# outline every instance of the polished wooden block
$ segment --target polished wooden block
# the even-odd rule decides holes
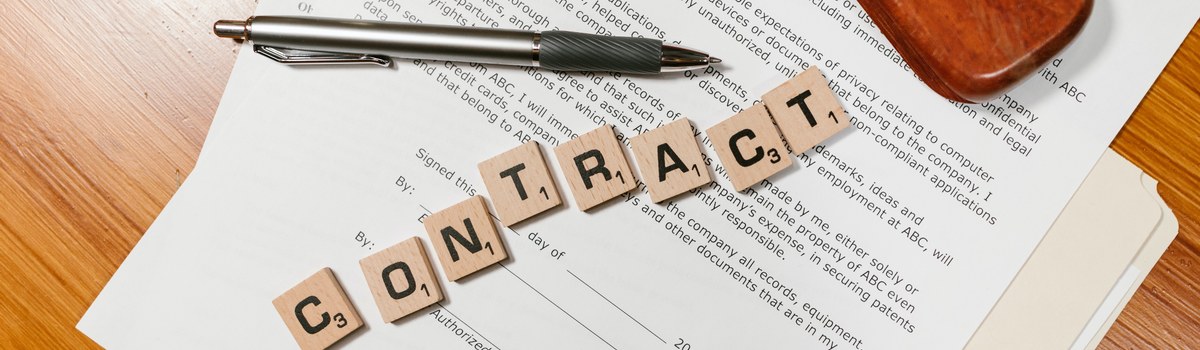
[[[792,165],[792,157],[788,154],[781,137],[763,105],[755,105],[707,129],[706,133],[712,142],[715,150],[729,178],[736,190],[741,191]]]
[[[1092,0],[1036,1],[1008,0],[976,1],[942,0],[861,0],[860,5],[919,77],[936,92],[946,98],[963,102],[984,102],[994,99],[1034,73],[1062,51],[1077,35],[1090,15],[1093,4]]]
[[[557,206],[562,203],[557,186],[538,143],[531,141],[480,163],[478,168],[493,205],[501,222],[506,226],[510,226]]]
[[[584,211],[629,191],[637,187],[622,145],[617,139],[613,127],[609,125],[604,125],[561,145],[555,149],[556,157],[571,189],[576,204]]]
[[[694,130],[688,118],[682,118],[671,123],[649,131],[630,139],[632,149],[642,180],[646,184],[653,202],[658,203],[697,187],[710,183],[712,179],[695,136]]]
[[[763,95],[763,103],[778,127],[784,139],[794,154],[799,155],[849,126],[843,107],[828,85],[827,81],[817,67],[811,67]]]
[[[432,214],[424,219],[424,224],[440,263],[447,278],[452,281],[456,281],[464,277],[501,261],[507,258],[506,248],[495,226],[482,196],[474,196],[455,205]]]
[[[356,310],[350,302],[330,268],[326,267],[320,270],[273,300],[274,306],[301,349],[325,349],[359,328],[363,323]]]
[[[422,242],[419,237],[412,237],[360,260],[360,266],[382,317],[385,322],[391,322],[420,310],[443,299],[442,289],[429,261]]]

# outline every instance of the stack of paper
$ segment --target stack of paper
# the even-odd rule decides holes
[[[1157,182],[1111,150],[1105,153],[970,342],[968,347],[986,349],[1070,348],[1074,349],[1095,348],[1124,306],[1178,232],[1178,221],[1157,193]]]

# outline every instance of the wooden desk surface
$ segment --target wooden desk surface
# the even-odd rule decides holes
[[[0,348],[28,347],[89,348],[97,346],[73,326],[192,168],[234,62],[235,43],[215,39],[210,33],[211,22],[220,18],[242,18],[252,13],[254,4],[246,0],[123,2],[0,0],[0,217],[0,316]],[[1101,348],[1149,348],[1200,347],[1200,158],[1200,92],[1200,27],[1196,27],[1117,139],[1113,147],[1161,181],[1159,190],[1180,220],[1180,235],[1136,294]]]

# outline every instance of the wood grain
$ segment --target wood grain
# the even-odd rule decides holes
[[[860,0],[860,4],[919,77],[942,96],[953,100],[982,102],[994,99],[1028,77],[1055,56],[1076,36],[1091,13],[1093,5],[1091,0],[1052,0],[1044,1],[1010,0],[975,1],[945,0]]]
[[[332,269],[328,267],[324,267],[274,299],[271,303],[301,349],[306,350],[318,350],[325,349],[362,327],[364,323],[356,308],[349,299]],[[212,334],[217,337],[224,336],[224,334]]]
[[[791,153],[798,156],[824,141],[848,128],[851,124],[845,113],[848,106],[850,111],[855,109],[853,105],[843,106],[844,97],[840,98],[830,89],[828,81],[821,70],[815,66],[809,68],[762,95],[763,104],[778,128]]]
[[[578,210],[585,211],[636,188],[635,176],[625,153],[625,147],[619,140],[613,125],[605,124],[564,143],[554,149],[555,156],[577,206]]]
[[[693,189],[710,183],[712,179],[710,167],[704,163],[704,155],[696,138],[695,130],[689,118],[680,119],[630,138],[630,150],[639,170],[639,174],[648,191],[653,202],[659,203]]]
[[[234,61],[234,43],[214,39],[208,34],[211,23],[220,16],[236,18],[252,14],[252,2],[212,1],[115,2],[0,0],[0,153],[0,295],[0,310],[8,321],[0,323],[0,348],[90,348],[96,345],[73,327],[96,295],[192,168]]]
[[[247,1],[197,1],[116,2],[0,0],[0,224],[0,311],[8,321],[0,323],[0,348],[97,348],[73,326],[193,166],[234,61],[235,44],[212,38],[209,27],[216,18],[243,18],[252,12],[254,3]],[[1200,347],[1200,216],[1200,117],[1200,95],[1194,82],[1200,80],[1200,27],[1195,29],[1113,146],[1161,181],[1160,191],[1180,219],[1180,234],[1102,344],[1104,349]]]
[[[496,213],[502,223],[510,227],[522,221],[562,204],[558,186],[551,172],[550,167],[542,151],[541,145],[536,141],[528,141],[523,144],[479,163],[478,169]]]
[[[403,317],[443,300],[442,288],[433,266],[428,258],[423,242],[419,236],[414,236],[360,260],[360,267],[373,297],[375,305],[385,322],[393,322]]]
[[[1194,26],[1182,46],[1114,142],[1114,149],[1160,181],[1159,192],[1180,221],[1179,234],[1134,296],[1101,345],[1100,349],[1200,348],[1200,221],[1200,132],[1200,91],[1195,83],[1200,77],[1200,26]]]
[[[789,155],[781,136],[764,104],[758,104],[749,107],[738,113],[708,128],[704,133],[712,142],[714,151],[726,171],[726,177],[737,191],[742,191],[791,166],[794,158]]]
[[[438,257],[439,265],[444,276],[451,281],[458,281],[465,277],[504,260],[508,257],[506,246],[495,226],[483,196],[476,195],[451,206],[435,212],[424,218],[423,222],[431,244]]]

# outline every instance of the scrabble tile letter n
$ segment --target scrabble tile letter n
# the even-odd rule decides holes
[[[506,249],[496,229],[482,196],[475,196],[429,216],[424,219],[424,224],[447,278],[454,281],[507,258]]]
[[[368,285],[385,322],[391,322],[442,300],[441,288],[426,254],[425,249],[419,237],[413,237],[360,260],[360,265]]]
[[[329,268],[324,268],[276,298],[273,303],[277,311],[293,336],[302,349],[325,349],[362,326],[363,322],[345,294],[332,272]]]
[[[767,93],[763,98],[764,103],[777,124],[793,153],[798,155],[849,126],[849,122],[837,97],[833,94],[819,69],[812,67]]]
[[[707,133],[713,144],[715,150],[736,190],[741,191],[792,165],[792,157],[788,154],[778,133],[763,105],[754,105],[708,129]]]
[[[624,154],[623,146],[616,138],[615,131],[611,125],[604,125],[556,148],[556,157],[571,189],[577,205],[584,211],[636,188],[635,180],[630,170],[630,166]]]
[[[687,118],[682,118],[671,123],[634,137],[630,141],[641,176],[647,186],[653,201],[659,203],[687,191],[711,182],[711,177],[695,137],[692,126]]]
[[[501,222],[506,226],[510,226],[561,204],[561,199],[556,185],[538,143],[531,141],[480,163],[478,168]]]

